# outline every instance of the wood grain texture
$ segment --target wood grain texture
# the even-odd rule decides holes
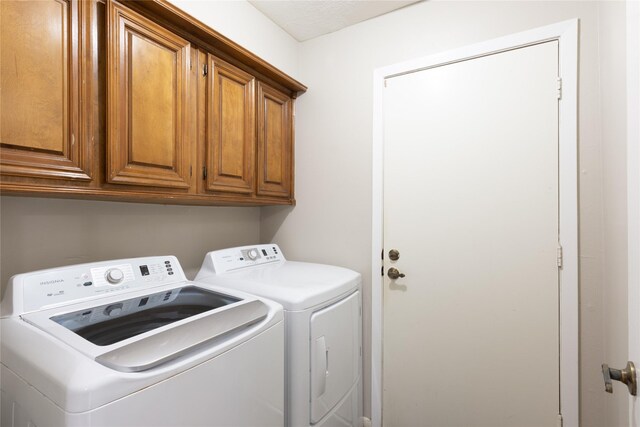
[[[90,162],[92,157],[90,142],[85,139],[85,126],[80,124],[87,112],[80,109],[86,93],[85,87],[79,83],[80,79],[93,64],[90,58],[79,59],[84,48],[83,41],[86,40],[90,5],[83,2],[56,0],[40,1],[0,1],[0,27],[1,47],[0,69],[2,93],[0,104],[0,174],[33,178],[91,180]]]
[[[0,5],[2,9],[2,38],[5,42],[2,47],[2,85],[3,89],[2,104],[2,143],[61,154],[64,150],[69,114],[68,108],[69,84],[68,78],[69,34],[68,27],[70,7],[66,2],[50,1],[40,3],[31,2],[3,1]],[[48,63],[46,72],[37,64]]]
[[[292,119],[292,98],[259,81],[258,86],[258,156],[257,169],[258,173],[257,186],[257,194],[292,198],[293,164]]]
[[[187,108],[189,85],[190,43],[115,1],[108,0],[107,4],[108,14],[108,63],[107,90],[108,94],[107,123],[107,175],[109,183],[189,189],[190,151]]]
[[[254,192],[255,146],[255,122],[254,77],[227,63],[209,55],[209,67],[212,71],[209,78],[207,136],[206,146],[207,168],[210,172],[207,177],[207,190],[250,194]]]
[[[176,70],[174,64],[176,57],[175,52],[157,45],[146,39],[134,34],[128,34],[131,52],[128,56],[130,63],[128,71],[130,83],[129,125],[130,129],[130,158],[132,163],[170,168],[174,167],[176,137],[174,130],[176,126],[175,120],[177,111],[176,100]]]

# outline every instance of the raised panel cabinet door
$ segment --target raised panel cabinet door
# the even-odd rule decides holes
[[[91,165],[92,153],[90,141],[82,135],[83,131],[89,132],[91,114],[81,110],[82,99],[87,99],[87,86],[81,84],[92,61],[92,55],[85,55],[83,43],[89,39],[88,19],[92,5],[88,2],[71,0],[18,1],[2,0],[0,4],[0,73],[1,77],[0,118],[0,174],[29,178],[47,178],[91,181]]]
[[[292,122],[291,118],[292,100],[289,96],[259,81],[258,86],[258,131],[257,192],[259,196],[293,197],[292,191],[293,185],[293,165]]]
[[[206,180],[206,190],[247,194],[253,194],[255,187],[254,181],[255,159],[255,114],[254,77],[227,63],[209,55],[208,61],[209,75],[207,99],[208,97],[207,139],[205,151],[208,172]]]
[[[188,128],[186,116],[190,47],[189,42],[151,21],[114,1],[108,1],[108,65],[107,88],[108,92],[107,155],[107,179],[111,183],[174,188],[190,188],[189,177],[190,151],[188,141]]]

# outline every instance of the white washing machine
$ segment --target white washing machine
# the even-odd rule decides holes
[[[195,281],[229,287],[265,297],[283,304],[285,312],[286,425],[290,427],[313,426],[331,427],[360,425],[362,410],[361,375],[361,275],[351,270],[334,266],[287,261],[276,244],[240,247],[216,251],[207,254]]]
[[[177,259],[171,256],[119,260],[64,267],[17,275],[11,279],[1,306],[1,423],[2,427],[51,426],[105,427],[220,426],[284,426],[284,328],[282,307],[277,303],[236,290],[188,282]]]

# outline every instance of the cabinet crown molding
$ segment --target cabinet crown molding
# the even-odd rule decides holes
[[[306,91],[307,87],[277,68],[185,12],[166,0],[120,0],[121,3],[143,14],[151,15],[152,19],[170,26],[175,31],[195,44],[203,44],[216,54],[233,58],[281,86],[290,91],[290,95],[295,98]]]

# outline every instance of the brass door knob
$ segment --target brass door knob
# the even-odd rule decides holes
[[[621,370],[609,368],[607,364],[602,364],[602,371],[605,384],[605,391],[609,393],[613,393],[612,380],[619,381],[627,385],[630,395],[637,396],[637,385],[636,370],[633,362],[629,361],[624,369]]]
[[[394,280],[400,278],[404,278],[405,276],[405,274],[399,272],[399,270],[393,267],[391,268],[389,268],[388,271],[387,275],[390,279]]]

